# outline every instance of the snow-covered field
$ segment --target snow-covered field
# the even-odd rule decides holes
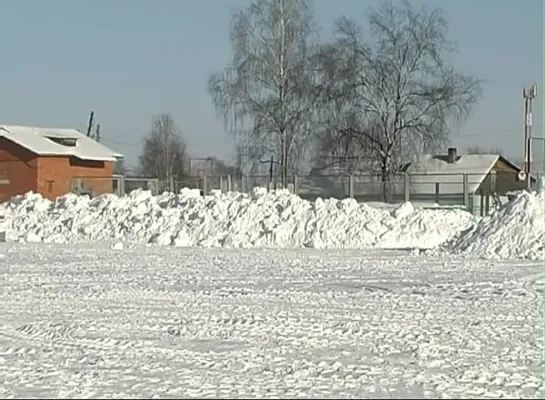
[[[16,197],[0,206],[0,248],[0,397],[360,397],[540,398],[542,393],[543,261],[545,257],[545,193],[523,193],[491,215],[480,219],[461,209],[422,209],[408,202],[389,210],[350,200],[320,199],[310,203],[285,191],[271,192],[257,188],[252,194],[214,192],[206,198],[191,190],[154,196],[139,190],[124,198],[109,195],[91,199],[70,194],[52,202],[32,193]]]
[[[493,261],[427,257],[398,251],[294,249],[290,250],[177,248],[134,244],[118,250],[98,244],[42,244],[0,243],[0,397],[201,397],[369,397],[540,398],[542,387],[542,262],[522,261]]]

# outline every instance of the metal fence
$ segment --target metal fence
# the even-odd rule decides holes
[[[120,175],[115,175],[112,177],[87,177],[83,176],[70,178],[70,190],[74,193],[93,197],[105,194],[115,194],[119,196],[124,196],[135,190],[140,189],[149,190],[155,195],[161,192],[159,180],[151,178],[139,178],[127,177]]]
[[[458,206],[466,208],[475,214],[483,215],[508,200],[513,193],[526,188],[526,183],[518,174],[511,171],[499,171],[486,174],[396,174],[391,176],[385,181],[377,174],[358,175],[304,176],[294,176],[290,177],[287,189],[301,197],[312,201],[318,198],[353,198],[360,202],[384,202],[394,204],[408,201],[429,207],[442,206]],[[72,179],[71,186],[73,192],[94,196],[106,193],[112,193],[123,196],[137,189],[151,190],[154,195],[165,191],[178,192],[183,188],[199,189],[203,195],[213,190],[219,190],[223,192],[236,191],[248,193],[257,187],[265,187],[271,190],[282,188],[278,182],[268,176],[246,176],[239,178],[228,176],[214,176],[190,177],[177,181],[160,181],[156,179],[115,176],[111,178],[101,178],[81,177]],[[537,175],[532,178],[532,189],[540,189],[542,180],[542,175]]]

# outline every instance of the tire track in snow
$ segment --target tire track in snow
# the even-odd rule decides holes
[[[62,351],[63,349],[81,351],[85,354],[89,354],[92,351],[98,352],[124,350],[133,345],[130,341],[125,341],[108,338],[97,338],[79,337],[76,333],[78,328],[70,327],[53,323],[54,328],[48,327],[44,328],[38,324],[25,324],[13,329],[0,328],[0,338],[5,338],[14,345],[1,348],[4,354],[20,353],[18,354],[34,353],[36,349],[49,349],[54,348]]]
[[[515,325],[524,307],[523,300],[494,294],[496,278],[490,279],[490,268],[477,265],[379,253],[343,252],[217,251],[148,249],[136,253],[100,252],[70,276],[42,275],[35,281],[50,285],[50,293],[34,299],[31,291],[22,294],[13,289],[0,294],[0,301],[9,306],[0,311],[0,328],[7,336],[0,338],[2,345],[18,344],[35,350],[35,354],[6,354],[0,364],[0,375],[10,377],[5,393],[18,393],[31,387],[43,394],[82,397],[196,397],[373,397],[373,392],[398,398],[414,393],[431,398],[439,393],[449,397],[485,396],[486,392],[519,398],[523,389],[505,386],[517,381],[512,371],[526,367],[520,385],[535,385],[527,361],[536,354],[531,345],[536,330],[526,322],[522,330]],[[10,277],[9,288],[23,287],[27,274],[32,274],[33,257],[26,256],[25,274]],[[472,298],[453,299],[466,282],[474,282]],[[503,385],[481,371],[508,371]],[[54,247],[54,257],[71,260],[71,249]],[[106,289],[98,294],[77,292],[77,285]],[[126,349],[117,348],[114,341],[128,339],[132,344]],[[496,347],[496,338],[510,348],[509,354]],[[528,313],[528,320],[539,324],[539,314]],[[534,397],[538,390],[529,388],[526,397]],[[520,282],[504,287],[509,291],[521,286]],[[32,246],[19,250],[32,256]],[[55,269],[60,272],[63,264],[57,259]],[[477,372],[476,377],[464,375],[464,371]],[[412,293],[416,287],[426,295]],[[59,285],[65,278],[71,285]],[[380,392],[392,387],[396,392]],[[382,286],[390,291],[372,289]],[[62,320],[66,326],[53,324]],[[53,255],[41,254],[44,259]]]
[[[525,292],[529,294],[529,300],[525,303],[529,306],[532,306],[539,302],[540,298],[542,298],[543,292],[543,283],[544,285],[543,277],[543,273],[542,272],[532,275],[523,281],[521,287]]]

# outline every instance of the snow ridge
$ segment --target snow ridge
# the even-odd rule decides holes
[[[115,240],[150,243],[161,245],[214,247],[349,248],[407,248],[432,249],[431,253],[449,253],[489,259],[545,259],[545,192],[533,193],[522,192],[514,199],[487,217],[477,218],[465,211],[454,209],[417,209],[410,203],[405,203],[390,211],[358,203],[354,200],[318,199],[311,203],[285,191],[268,192],[265,188],[257,188],[251,194],[214,192],[202,198],[197,190],[184,189],[179,194],[165,193],[155,197],[148,191],[137,190],[126,197],[106,195],[91,199],[71,194],[50,201],[30,192],[0,205],[0,215],[4,216],[3,226],[9,240],[58,243]]]
[[[467,231],[463,231],[443,246],[447,251],[457,254],[462,254],[491,259],[516,259],[520,258],[537,260],[544,259],[545,227],[545,192],[534,193],[521,192],[517,197],[490,215],[485,217]]]
[[[138,190],[125,197],[105,195],[91,199],[71,194],[50,201],[37,194],[29,193],[14,198],[0,206],[0,213],[6,216],[4,224],[10,240],[61,243],[83,241],[118,240],[180,246],[222,247],[343,248],[434,248],[451,239],[461,231],[472,227],[477,219],[464,210],[436,210],[416,209],[408,202],[391,211],[371,207],[353,200],[321,199],[311,203],[285,191],[268,192],[265,188],[256,188],[251,194],[214,192],[202,198],[196,190],[184,189],[179,194],[165,193],[155,197],[148,191]]]

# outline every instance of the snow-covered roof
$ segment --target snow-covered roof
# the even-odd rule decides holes
[[[29,150],[38,155],[47,156],[57,155],[58,156],[73,156],[84,160],[107,161],[115,161],[120,158],[123,158],[123,155],[108,148],[74,129],[60,128],[52,128],[4,125],[0,125],[0,137],[3,137]],[[72,142],[72,145],[65,145],[58,142],[61,140],[67,140]]]
[[[475,193],[479,187],[501,156],[492,154],[469,154],[458,156],[454,163],[449,163],[446,156],[423,155],[419,157],[417,161],[413,163],[408,167],[407,171],[410,175],[411,189],[414,192],[430,194],[435,192],[435,184],[439,182],[441,194],[459,194],[464,192],[463,187],[463,183],[464,175],[467,175],[468,193]]]

